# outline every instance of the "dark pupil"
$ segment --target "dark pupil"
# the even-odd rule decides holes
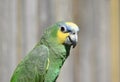
[[[65,29],[64,27],[61,27],[61,30],[62,32],[66,30]]]

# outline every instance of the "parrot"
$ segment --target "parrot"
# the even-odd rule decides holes
[[[26,55],[25,56],[20,62],[15,69],[12,76],[11,77],[10,82],[56,82],[57,79],[59,75],[61,68],[63,65],[68,56],[69,56],[70,52],[71,49],[75,48],[76,45],[78,41],[78,36],[79,28],[75,23],[71,22],[60,21],[52,25],[47,28],[46,29],[43,33],[40,40],[38,42],[32,50]]]

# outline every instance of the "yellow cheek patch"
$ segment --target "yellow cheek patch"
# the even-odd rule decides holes
[[[57,33],[58,41],[58,42],[62,44],[63,43],[64,43],[66,39],[69,34],[70,33],[64,33],[60,31],[60,28]]]
[[[79,27],[75,24],[71,22],[66,22],[67,25],[73,27],[73,28],[77,28]]]

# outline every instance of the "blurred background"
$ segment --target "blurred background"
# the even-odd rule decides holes
[[[0,0],[0,82],[9,82],[11,76],[16,66],[20,61],[34,46],[40,39],[41,35],[46,28],[51,25],[58,21],[64,20],[65,21],[71,21],[77,24],[80,28],[79,37],[79,41],[77,47],[73,50],[72,50],[70,55],[66,62],[65,63],[62,69],[59,77],[56,82],[120,82],[120,1],[118,0]]]

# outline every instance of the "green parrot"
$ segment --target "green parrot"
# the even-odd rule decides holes
[[[53,25],[46,29],[41,38],[41,39],[36,45],[23,59],[18,65],[14,72],[10,82],[56,82],[56,80],[59,74],[61,67],[62,67],[64,62],[69,55],[71,47],[75,48],[78,38],[78,33],[79,29],[77,25],[71,22],[57,22],[57,23]]]

